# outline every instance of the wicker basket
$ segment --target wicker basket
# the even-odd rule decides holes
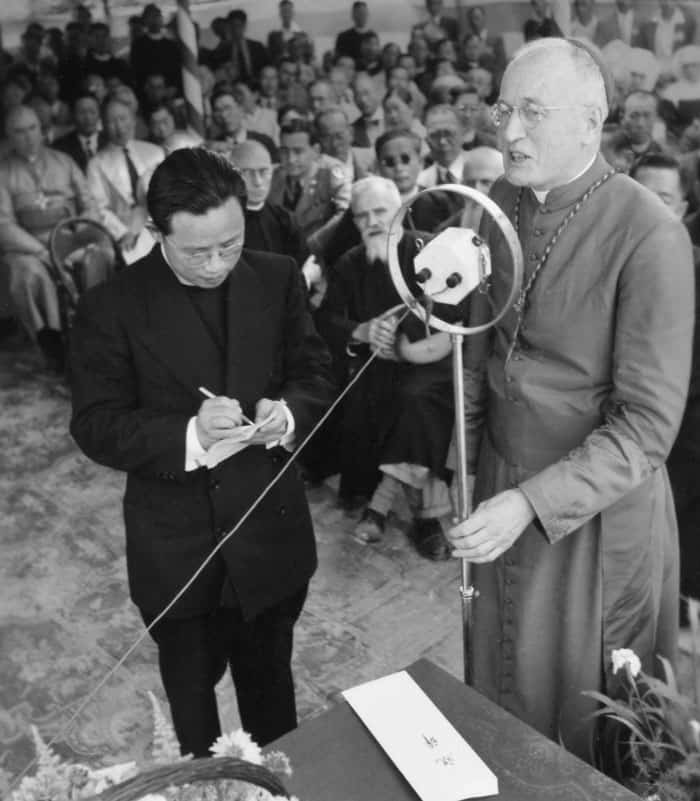
[[[158,766],[142,771],[136,776],[87,799],[86,801],[134,801],[150,793],[156,793],[172,786],[181,786],[198,782],[224,780],[235,780],[250,783],[268,791],[273,795],[289,798],[287,791],[277,777],[266,768],[232,757],[211,757]]]

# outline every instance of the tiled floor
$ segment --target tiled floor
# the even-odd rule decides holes
[[[26,345],[6,341],[0,344],[0,595],[0,794],[34,756],[28,726],[34,722],[46,738],[55,736],[78,705],[144,630],[127,596],[120,501],[124,477],[93,464],[78,452],[67,431],[69,403],[66,391],[39,369],[38,359]],[[341,689],[402,667],[425,655],[458,676],[462,666],[457,563],[430,563],[413,553],[405,535],[405,523],[396,520],[379,546],[362,546],[349,537],[354,521],[337,507],[330,485],[309,492],[318,541],[320,563],[296,636],[295,672],[301,718],[319,713]],[[151,727],[147,689],[162,697],[153,644],[147,638],[56,743],[57,751],[94,765],[144,758]],[[232,687],[224,680],[219,691],[224,726],[235,727],[237,718]]]

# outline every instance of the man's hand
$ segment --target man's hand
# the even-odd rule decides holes
[[[477,563],[485,563],[492,562],[509,548],[536,517],[534,509],[522,491],[517,489],[503,492],[480,504],[471,516],[448,531],[447,536],[453,548],[453,556]]]
[[[281,401],[262,398],[257,402],[255,410],[255,418],[254,422],[257,424],[269,418],[268,422],[257,430],[250,440],[250,444],[266,444],[277,441],[283,437],[287,431],[288,421],[285,405]]]
[[[207,398],[200,407],[196,420],[196,433],[202,447],[206,450],[215,442],[230,436],[234,429],[242,424],[243,417],[241,407],[237,400],[222,396],[221,397]]]
[[[383,318],[382,316],[371,320],[369,324],[368,337],[369,343],[372,350],[380,351],[380,354],[390,351],[393,353],[396,339],[396,332],[398,321],[396,317]]]

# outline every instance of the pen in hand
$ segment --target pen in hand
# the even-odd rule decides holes
[[[212,399],[216,397],[216,395],[201,385],[198,389],[199,392],[207,398]],[[241,412],[241,416],[244,422],[248,424],[253,425],[253,421],[249,419],[246,415]]]

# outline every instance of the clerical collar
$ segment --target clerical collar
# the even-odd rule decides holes
[[[151,39],[155,40],[159,40],[165,38],[162,30],[156,33],[155,33],[148,31],[146,31],[146,36],[147,36]]]
[[[568,186],[577,180],[582,176],[593,166],[598,154],[596,153],[582,170],[575,176],[563,185],[561,186]],[[539,191],[532,188],[533,193],[540,204],[544,204],[551,190],[543,190]]]
[[[265,203],[265,201],[262,202],[258,204],[249,204],[246,206],[246,210],[249,211],[254,211],[252,212],[260,211],[263,207]]]

